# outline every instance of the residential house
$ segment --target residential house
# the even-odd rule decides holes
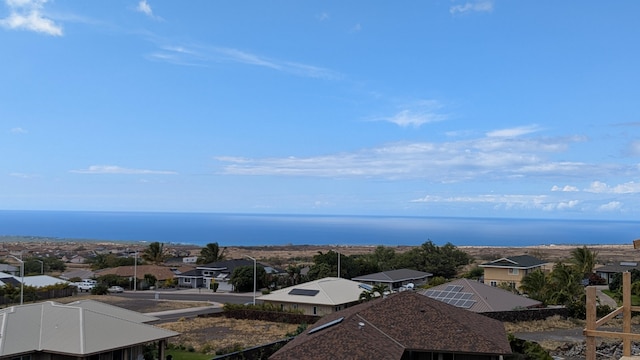
[[[533,271],[540,270],[544,271],[548,268],[546,262],[530,255],[520,255],[518,256],[506,257],[478,265],[484,269],[484,283],[493,286],[497,286],[501,283],[506,283],[516,289],[520,287],[522,278]]]
[[[96,277],[107,275],[115,275],[124,278],[126,278],[132,281],[134,277],[138,279],[143,279],[146,274],[153,275],[156,279],[159,286],[163,285],[168,280],[172,282],[176,275],[170,267],[158,265],[130,265],[126,266],[121,266],[113,268],[102,269],[95,272]]]
[[[466,279],[458,279],[453,281],[430,288],[426,290],[420,290],[419,293],[454,306],[478,313],[509,311],[520,309],[541,307],[544,305],[539,301],[515,294],[506,290],[484,284],[478,281]]]
[[[401,289],[411,288],[417,285],[421,285],[427,283],[429,278],[433,276],[433,274],[425,272],[409,269],[399,269],[395,270],[392,270],[366,275],[356,277],[351,279],[354,281],[360,282],[371,285],[383,284],[387,286],[388,289],[393,291]]]
[[[624,261],[617,264],[611,264],[605,265],[598,267],[594,270],[596,274],[600,277],[605,280],[605,284],[609,284],[613,279],[616,274],[620,274],[626,271],[630,271],[635,269],[640,271],[640,266],[638,262],[630,261]]]
[[[0,337],[0,359],[44,360],[59,359],[91,360],[96,359],[116,360],[121,359],[142,359],[144,347],[151,343],[157,343],[159,358],[163,360],[167,339],[180,335],[175,332],[145,324],[146,320],[140,318],[123,309],[117,310],[113,307],[102,307],[90,305],[70,304],[65,305],[49,301],[38,303],[8,307],[0,310],[0,321],[3,325]]]
[[[365,289],[364,284],[343,278],[328,277],[321,279],[284,288],[259,297],[258,300],[264,303],[271,304],[282,309],[292,309],[302,310],[304,314],[321,316],[335,312],[359,303],[360,295]]]
[[[225,260],[196,266],[196,268],[176,275],[179,287],[198,288],[211,288],[211,283],[215,282],[218,283],[218,291],[233,291],[233,288],[229,281],[234,270],[239,267],[246,266],[254,266],[253,260],[243,259],[233,259],[231,260]],[[286,272],[258,262],[256,266],[264,268],[267,274],[275,275],[286,274]]]
[[[20,267],[12,266],[14,265],[4,264],[0,264],[0,272],[9,274],[14,275],[20,275]]]
[[[270,360],[305,359],[309,360],[332,359],[387,359],[410,360],[436,359],[497,360],[511,353],[510,345],[503,324],[499,321],[449,305],[411,291],[406,291],[389,295],[385,298],[372,300],[323,317],[271,356]]]
[[[54,277],[46,275],[26,276],[23,277],[4,273],[0,273],[0,286],[3,286],[7,284],[11,284],[12,286],[17,287],[21,285],[34,287],[38,288],[60,284],[67,284],[68,282],[64,280]]]

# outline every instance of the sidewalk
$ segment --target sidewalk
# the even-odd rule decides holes
[[[608,290],[608,286],[606,285],[597,285],[596,288],[596,293],[597,299],[600,305],[607,305],[614,309],[618,308],[619,306],[615,300],[608,295],[603,292],[602,290]]]

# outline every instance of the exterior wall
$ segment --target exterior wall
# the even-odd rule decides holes
[[[302,310],[304,315],[308,315],[321,316],[325,315],[344,309],[347,305],[334,306],[324,305],[302,304],[292,303],[286,302],[266,301],[266,300],[262,302],[269,304],[272,304],[278,308],[281,308],[295,310]]]
[[[501,283],[505,282],[511,284],[516,288],[520,288],[521,281],[524,276],[538,268],[531,269],[503,268],[496,268],[484,267],[484,283],[493,286],[497,286]]]

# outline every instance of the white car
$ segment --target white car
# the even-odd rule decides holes
[[[108,292],[111,293],[121,293],[125,290],[121,287],[119,286],[112,286],[108,288]]]

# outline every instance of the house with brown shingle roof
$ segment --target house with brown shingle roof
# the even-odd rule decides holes
[[[411,291],[406,291],[389,295],[385,298],[372,300],[325,316],[270,357],[273,360],[298,359],[397,359],[402,360],[463,358],[469,360],[497,360],[511,351],[504,325],[499,321],[449,305]]]
[[[139,279],[144,279],[144,275],[149,274],[153,275],[157,280],[159,282],[163,282],[168,279],[174,279],[175,274],[170,267],[157,265],[130,265],[128,266],[122,266],[100,270],[95,272],[96,277],[107,275],[114,275],[125,278],[132,278],[135,276]]]

